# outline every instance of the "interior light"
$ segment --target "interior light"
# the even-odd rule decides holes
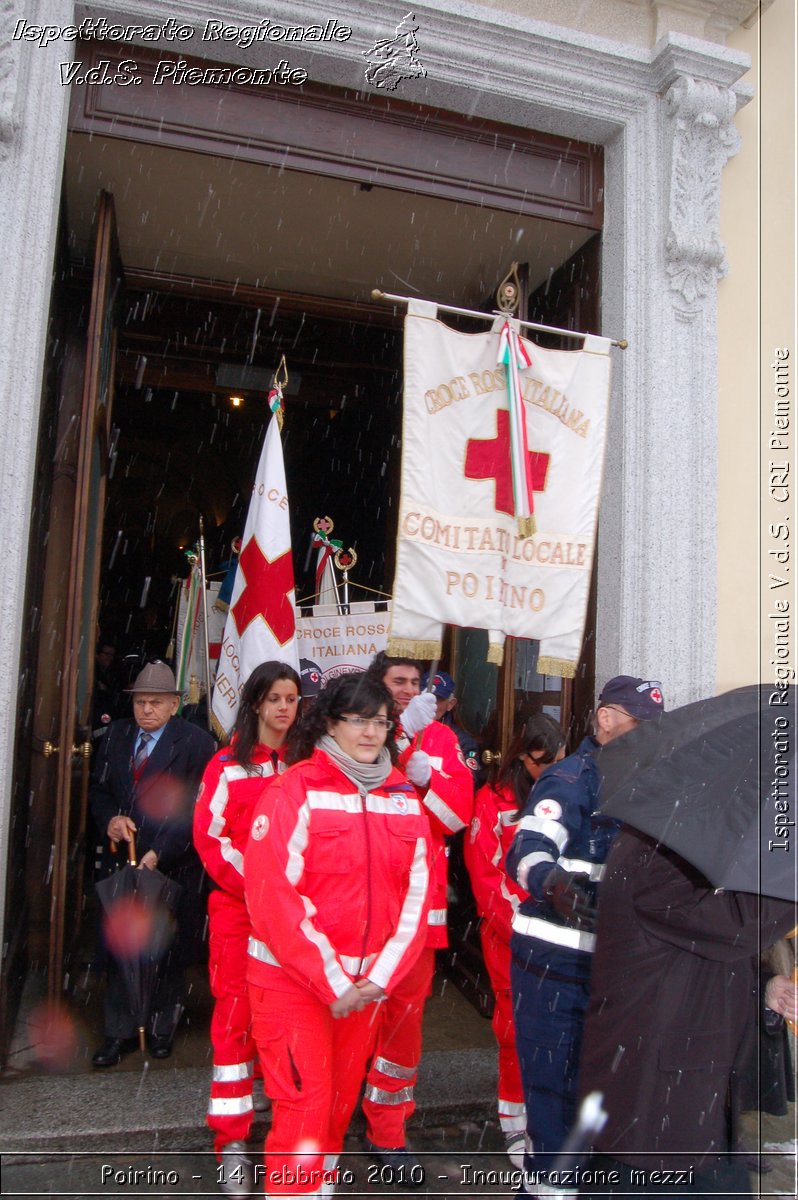
[[[240,395],[230,395],[230,402],[233,408],[240,408],[244,403],[244,397]]]

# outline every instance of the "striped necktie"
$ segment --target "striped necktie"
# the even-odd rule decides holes
[[[138,779],[142,773],[149,756],[149,744],[152,739],[150,734],[146,732],[142,732],[140,736],[139,746],[134,759],[133,768],[134,777]]]

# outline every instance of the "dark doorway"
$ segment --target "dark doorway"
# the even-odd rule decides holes
[[[358,552],[357,580],[374,589],[388,590],[394,529],[393,505],[400,447],[401,327],[389,309],[373,313],[310,298],[283,298],[250,288],[248,296],[196,298],[175,286],[164,290],[129,288],[121,346],[112,476],[109,484],[100,627],[125,652],[165,655],[175,599],[174,580],[188,574],[186,553],[197,541],[200,515],[204,520],[209,574],[230,557],[231,541],[242,533],[259,453],[270,414],[265,395],[283,354],[289,374],[283,435],[298,598],[314,592],[314,566],[305,562],[315,517],[331,515],[337,535]]]

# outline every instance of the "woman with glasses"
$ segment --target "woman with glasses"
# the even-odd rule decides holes
[[[244,686],[230,742],[212,758],[206,769],[194,809],[194,844],[205,868],[215,885],[208,899],[209,929],[209,976],[215,1002],[210,1031],[213,1048],[213,1068],[207,1123],[214,1132],[214,1149],[221,1165],[222,1190],[229,1195],[248,1195],[253,1179],[245,1145],[253,1120],[253,1074],[255,1054],[246,977],[250,925],[244,897],[243,853],[248,839],[254,803],[272,778],[284,769],[285,741],[297,718],[300,695],[300,678],[290,665],[274,660],[257,665]]]
[[[263,795],[255,810],[245,860],[246,895],[252,922],[248,974],[254,1033],[273,1114],[266,1145],[265,1193],[270,1196],[313,1194],[335,1179],[334,1165],[363,1081],[376,1036],[378,1004],[412,967],[424,947],[428,883],[428,822],[412,785],[393,765],[391,694],[382,683],[357,673],[334,679],[321,693],[299,735],[293,757],[299,759]]]
[[[559,726],[551,717],[542,714],[530,717],[514,734],[504,762],[495,779],[480,789],[475,797],[475,815],[464,842],[464,856],[481,921],[480,932],[484,958],[495,997],[492,1025],[499,1049],[498,1112],[509,1155],[515,1166],[522,1167],[526,1118],[523,1088],[516,1049],[510,977],[510,946],[512,916],[519,903],[527,895],[505,874],[504,859],[513,839],[519,814],[526,802],[532,786],[546,767],[564,758],[566,738]]]

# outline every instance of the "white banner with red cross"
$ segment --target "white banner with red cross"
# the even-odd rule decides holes
[[[241,551],[222,642],[212,701],[213,716],[226,734],[231,730],[238,709],[240,690],[256,666],[267,660],[279,660],[299,670],[296,635],[294,578],[283,452],[277,418],[273,416],[267,429],[244,531]]]
[[[539,672],[573,677],[580,654],[591,574],[605,446],[610,375],[610,340],[588,334],[581,350],[563,351],[542,348],[519,335],[517,324],[500,319],[494,331],[467,335],[437,321],[435,305],[410,301],[405,326],[403,446],[397,563],[388,653],[426,659],[440,657],[443,624],[489,630],[489,660],[500,663],[505,636],[540,640]]]

